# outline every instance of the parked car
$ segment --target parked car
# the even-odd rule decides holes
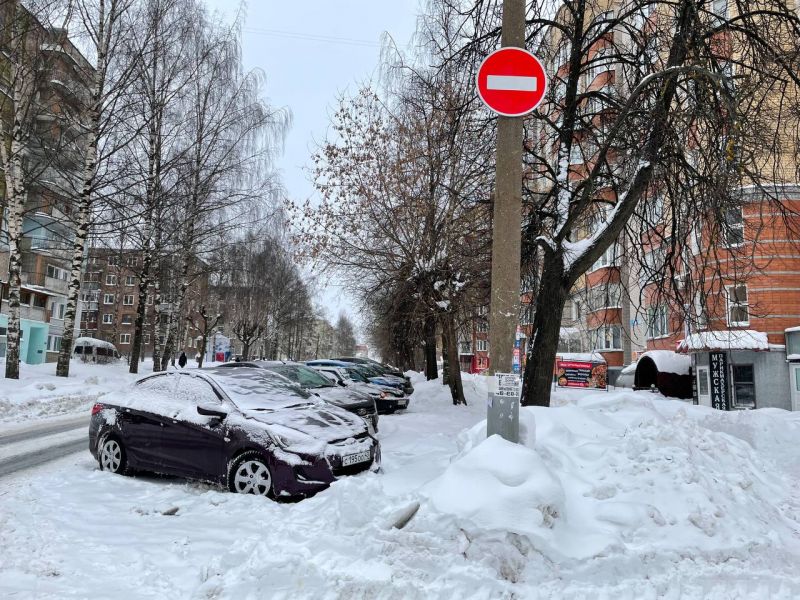
[[[262,368],[282,376],[298,385],[311,394],[315,395],[327,402],[349,411],[369,421],[374,431],[378,431],[378,413],[375,402],[369,394],[355,389],[351,389],[335,384],[312,368],[297,362],[287,361],[274,361],[256,360],[250,361],[230,362],[218,366],[222,368],[241,367]]]
[[[92,408],[89,433],[90,449],[103,470],[118,473],[142,470],[202,480],[226,486],[233,492],[279,497],[306,497],[324,489],[338,477],[380,467],[380,447],[363,418],[326,403],[278,375],[259,368],[217,368],[211,369],[161,373],[141,379],[129,390],[110,394]]]
[[[112,343],[99,339],[88,337],[79,337],[74,341],[73,350],[73,356],[80,359],[84,362],[94,362],[100,364],[104,364],[119,359],[120,355],[116,348]]]
[[[382,374],[395,376],[401,378],[405,381],[404,392],[409,395],[413,393],[414,389],[408,376],[405,376],[403,372],[393,366],[370,359],[362,357],[340,357],[335,359],[346,362],[350,362],[359,365],[367,365],[380,370]]]
[[[378,371],[367,365],[358,365],[354,363],[330,359],[316,359],[311,361],[306,361],[307,365],[316,367],[317,366],[354,367],[360,370],[367,378],[370,382],[403,390],[406,382],[401,378],[389,375],[383,375]]]
[[[409,400],[404,394],[402,390],[394,387],[371,383],[361,371],[354,364],[347,367],[319,365],[312,367],[339,385],[355,388],[370,394],[375,401],[379,414],[389,414],[408,407]]]

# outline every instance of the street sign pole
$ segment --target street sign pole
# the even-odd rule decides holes
[[[516,422],[509,429],[502,421],[507,420],[508,415],[498,409],[501,397],[494,394],[497,390],[495,373],[510,373],[512,369],[512,355],[520,303],[521,213],[522,178],[523,123],[521,116],[498,116],[496,152],[496,179],[493,216],[490,309],[490,361],[489,392],[487,414],[487,435],[497,433],[512,442],[518,442],[518,417],[511,420]],[[525,0],[504,0],[503,5],[501,45],[505,47],[525,48]],[[519,397],[516,398],[516,412],[518,416]],[[502,398],[503,402],[511,402],[512,398]]]

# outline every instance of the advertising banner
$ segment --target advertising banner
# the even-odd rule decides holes
[[[566,387],[607,390],[607,365],[604,363],[584,361],[568,361],[556,360],[556,379],[558,387]]]

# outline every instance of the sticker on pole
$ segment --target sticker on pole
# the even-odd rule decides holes
[[[496,388],[494,395],[498,397],[507,397],[519,399],[521,394],[521,379],[519,374],[511,373],[495,373],[496,383]]]
[[[512,117],[525,115],[531,112],[543,101],[547,87],[547,79],[541,62],[531,53],[521,48],[513,47],[504,47],[493,52],[486,57],[479,68],[477,78],[477,88],[479,96],[489,109],[500,115]]]

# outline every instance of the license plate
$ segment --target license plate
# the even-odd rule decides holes
[[[349,455],[344,456],[342,460],[342,466],[347,466],[358,463],[362,462],[369,461],[371,457],[370,451],[368,450],[357,453]]]
[[[398,406],[406,406],[407,404],[407,400],[399,400],[398,402]]]

